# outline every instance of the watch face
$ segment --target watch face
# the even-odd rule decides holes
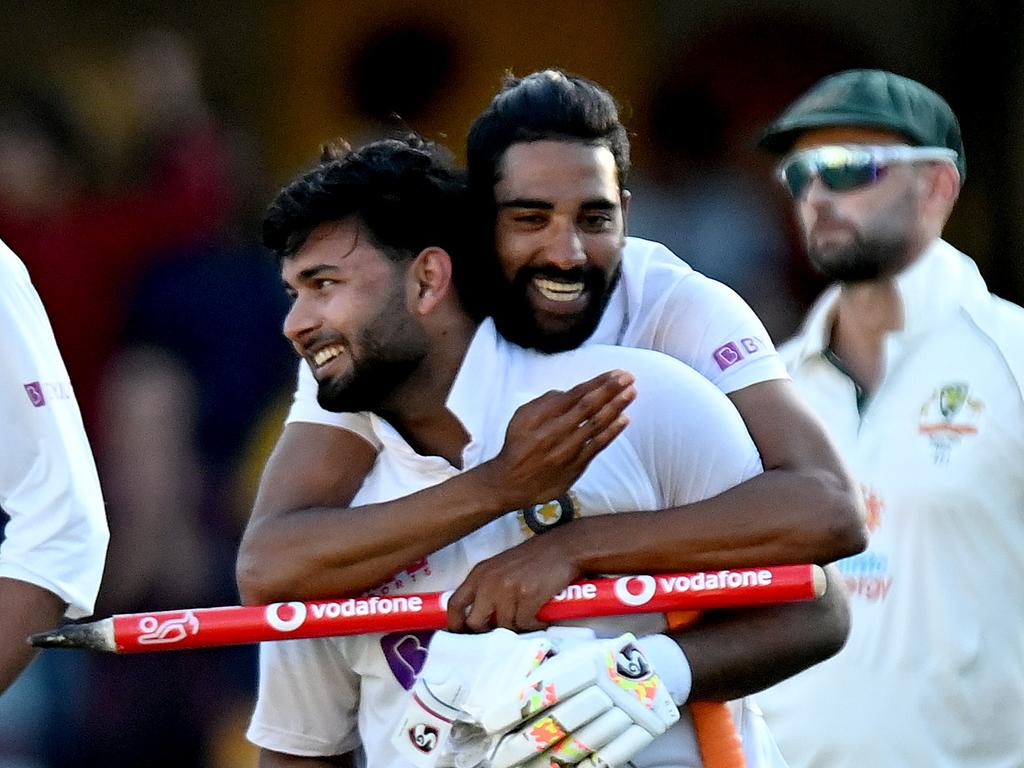
[[[566,523],[579,515],[578,505],[571,491],[555,499],[544,503],[523,508],[519,511],[522,521],[529,530],[539,534]]]

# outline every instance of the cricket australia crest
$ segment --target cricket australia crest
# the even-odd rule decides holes
[[[944,464],[948,462],[952,451],[964,437],[976,434],[978,417],[985,406],[981,401],[970,397],[970,389],[968,384],[960,382],[944,384],[933,392],[931,396],[920,408],[918,431],[928,439],[933,447],[935,464]]]

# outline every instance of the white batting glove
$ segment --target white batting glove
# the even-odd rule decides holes
[[[591,765],[621,766],[679,719],[679,711],[665,685],[630,633],[612,640],[597,640],[577,644],[546,660],[528,676],[515,695],[496,698],[493,687],[486,706],[478,710],[472,693],[463,704],[465,711],[487,734],[506,733],[489,752],[488,763],[493,768],[506,768],[526,764],[532,767],[576,764],[589,758]]]
[[[471,691],[518,689],[524,679],[554,652],[553,643],[540,632],[520,635],[503,628],[479,635],[456,634],[440,631],[432,637],[425,662],[410,693],[408,704],[391,739],[393,745],[410,762],[422,768],[455,766],[455,751],[476,751],[482,758],[493,741],[477,728],[477,733],[484,737],[455,748],[450,740],[453,725],[467,717],[461,709]]]
[[[622,765],[680,717],[673,699],[683,702],[687,694],[667,693],[664,681],[652,671],[649,656],[656,657],[678,677],[677,667],[684,667],[688,694],[689,663],[671,640],[662,636],[645,637],[639,643],[629,634],[613,640],[595,640],[589,629],[554,627],[545,632],[520,635],[502,629],[476,636],[436,632],[428,651],[428,658],[411,693],[407,708],[391,741],[413,765],[431,768],[490,766],[498,768],[529,764],[530,768],[577,764],[592,755],[589,766]],[[666,654],[676,648],[677,658]]]

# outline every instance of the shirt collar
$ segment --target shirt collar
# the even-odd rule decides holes
[[[464,467],[472,466],[467,460],[481,451],[473,437],[484,433],[488,405],[497,383],[493,374],[498,368],[499,347],[502,342],[490,318],[484,321],[473,335],[445,402],[446,407],[460,420],[470,436],[470,442],[463,451]],[[369,415],[372,428],[384,448],[404,463],[432,461],[440,462],[447,466],[448,462],[439,457],[422,456],[412,449],[398,431],[385,419],[372,412]]]
[[[477,436],[484,436],[490,404],[501,397],[500,391],[503,383],[501,365],[503,351],[508,344],[498,334],[492,319],[487,318],[479,326],[469,345],[446,401],[446,407],[460,420],[470,436],[470,442],[463,451],[464,467],[477,463],[482,446]]]
[[[937,238],[915,262],[897,276],[894,282],[904,310],[904,327],[899,333],[910,339],[936,326],[961,307],[970,306],[979,296],[987,295],[987,289],[975,263],[968,257],[943,240]],[[838,284],[829,287],[813,305],[802,328],[797,349],[800,361],[820,354],[829,344],[836,303],[840,290]]]

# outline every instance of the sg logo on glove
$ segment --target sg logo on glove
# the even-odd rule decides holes
[[[438,729],[424,723],[419,723],[408,730],[409,738],[413,746],[420,751],[427,754],[433,751],[438,744],[439,740],[439,733]]]

